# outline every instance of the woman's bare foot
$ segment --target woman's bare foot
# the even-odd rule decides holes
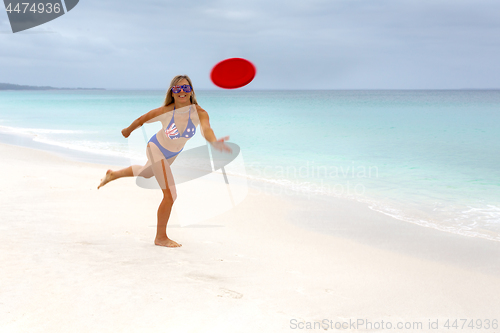
[[[113,180],[112,177],[112,170],[107,170],[105,177],[102,179],[100,185],[99,184],[98,189],[103,186],[110,181]]]
[[[181,247],[182,245],[172,240],[167,237],[162,238],[156,237],[154,243],[154,244],[159,246],[174,247]]]

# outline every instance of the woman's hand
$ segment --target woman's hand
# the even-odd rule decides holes
[[[229,146],[224,143],[225,140],[226,142],[229,138],[229,136],[228,136],[221,138],[214,142],[210,142],[213,147],[219,151],[224,151],[230,153],[232,152],[232,150]]]
[[[129,129],[130,128],[126,128],[121,131],[121,132],[124,137],[127,138],[129,137],[131,133]]]

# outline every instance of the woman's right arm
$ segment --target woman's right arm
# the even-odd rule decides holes
[[[121,131],[122,135],[126,138],[136,129],[141,126],[145,123],[149,122],[160,115],[168,111],[167,107],[162,106],[162,107],[152,110],[133,121],[131,125]]]

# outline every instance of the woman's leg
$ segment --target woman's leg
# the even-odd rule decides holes
[[[168,238],[166,231],[167,224],[168,222],[173,204],[173,200],[170,193],[170,190],[166,189],[168,190],[163,190],[164,197],[159,207],[157,216],[158,220],[157,225],[157,231],[154,243],[156,245],[170,247],[178,247],[182,246],[182,245]]]
[[[168,238],[166,231],[168,221],[170,217],[172,207],[176,197],[176,191],[174,179],[170,167],[171,162],[173,162],[173,159],[166,160],[164,155],[155,144],[150,142],[148,145],[147,155],[148,153],[148,160],[152,162],[151,167],[150,167],[155,177],[163,192],[163,199],[158,209],[157,218],[157,231],[154,243],[155,245],[171,247],[179,247],[182,245]]]
[[[115,180],[119,178],[126,177],[141,176],[145,178],[149,178],[153,176],[153,173],[150,167],[145,169],[144,166],[134,165],[117,171],[112,171],[111,169],[107,170],[105,177],[101,179],[101,183],[98,187],[98,189],[106,184],[111,181]],[[133,173],[135,169],[135,174]]]
[[[158,209],[157,218],[157,232],[154,243],[157,245],[171,247],[180,247],[181,245],[167,237],[166,230],[167,225],[173,204],[176,198],[176,192],[174,179],[169,165],[175,160],[176,155],[167,161],[156,145],[149,143],[147,151],[149,161],[144,167],[136,165],[116,171],[108,170],[106,174],[98,188],[113,180],[123,177],[140,176],[148,179],[154,175],[163,191],[164,197]]]
[[[166,231],[167,224],[170,216],[172,207],[176,197],[175,188],[169,165],[165,160],[162,160],[154,165],[153,166],[153,171],[162,189],[164,197],[158,209],[157,218],[157,232],[154,243],[157,245],[171,247],[180,247],[180,244],[168,238]]]

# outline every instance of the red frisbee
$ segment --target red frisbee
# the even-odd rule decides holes
[[[256,74],[256,67],[249,61],[242,58],[230,58],[222,61],[215,65],[211,72],[210,76],[213,83],[220,88],[233,89],[242,87],[250,83],[254,78]]]

